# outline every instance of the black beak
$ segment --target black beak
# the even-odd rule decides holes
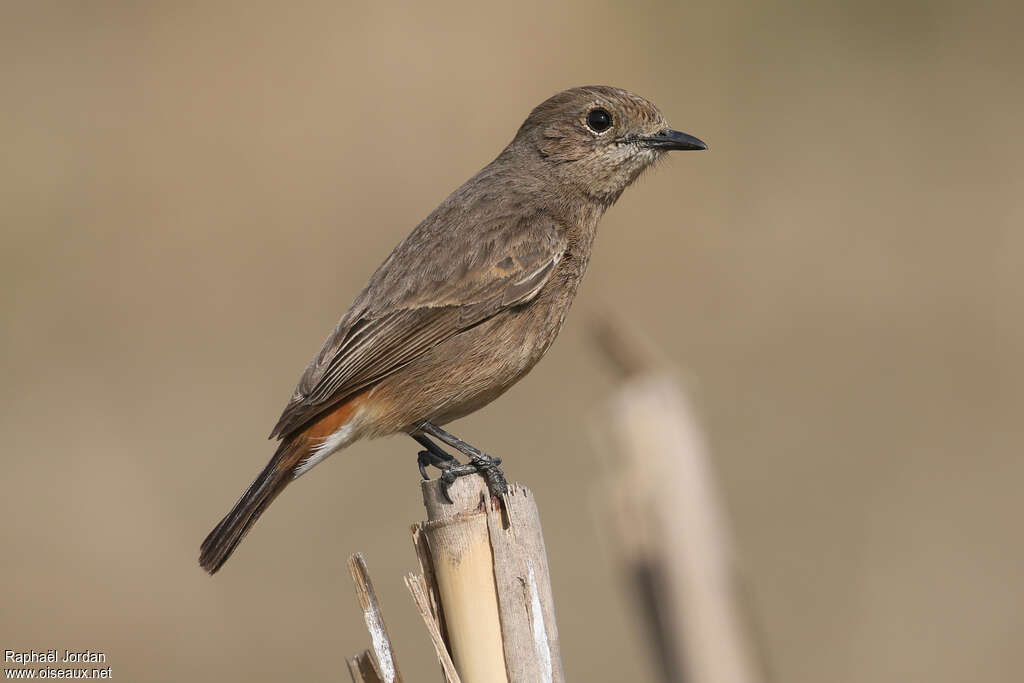
[[[665,129],[652,136],[642,137],[639,140],[641,144],[650,148],[665,150],[705,150],[709,148],[703,141],[691,135],[678,131],[670,129]]]

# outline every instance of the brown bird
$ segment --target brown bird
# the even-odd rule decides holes
[[[440,468],[446,485],[461,475],[481,471],[494,494],[506,490],[498,461],[440,428],[497,398],[534,367],[556,337],[586,269],[599,219],[629,185],[668,150],[702,150],[708,147],[694,136],[672,130],[654,104],[627,91],[607,86],[590,86],[561,91],[535,108],[500,155],[449,196],[398,245],[379,268],[306,369],[270,437],[281,439],[275,455],[233,508],[201,544],[200,565],[210,573],[217,572],[267,506],[292,481],[355,440],[405,432],[422,444],[418,463],[424,478],[426,464]],[[470,457],[464,466],[433,442],[431,436]]]

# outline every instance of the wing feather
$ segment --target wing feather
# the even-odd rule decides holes
[[[308,367],[270,437],[284,437],[310,423],[340,401],[386,377],[445,340],[508,309],[531,301],[549,280],[566,248],[566,237],[557,222],[543,215],[528,219],[494,220],[462,238],[438,240],[436,235],[424,235],[430,228],[427,221],[396,248],[376,273]],[[425,241],[436,250],[439,244],[447,251],[442,256],[422,249]]]

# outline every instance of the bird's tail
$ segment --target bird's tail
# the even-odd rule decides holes
[[[297,460],[309,449],[305,438],[301,437],[290,441],[282,442],[274,456],[256,479],[244,493],[229,513],[219,522],[202,543],[199,560],[200,566],[212,575],[219,570],[266,508],[294,478],[294,467]]]

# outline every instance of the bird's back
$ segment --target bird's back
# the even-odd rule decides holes
[[[507,343],[510,357],[522,350],[524,358],[514,362],[529,370],[547,347],[560,326],[587,261],[599,211],[566,211],[566,203],[551,194],[542,177],[526,174],[508,161],[509,149],[448,197],[401,242],[382,263],[307,368],[272,434],[283,437],[318,417],[333,404],[410,366],[423,368],[443,356],[449,365],[460,364],[465,356],[450,349],[478,336],[466,333],[495,317],[513,326],[524,319],[523,307],[536,305],[539,329],[526,327],[522,335],[489,326],[499,335],[477,339],[483,347]],[[494,372],[494,385],[509,384],[505,363],[488,363],[472,373],[482,381],[489,370]]]

